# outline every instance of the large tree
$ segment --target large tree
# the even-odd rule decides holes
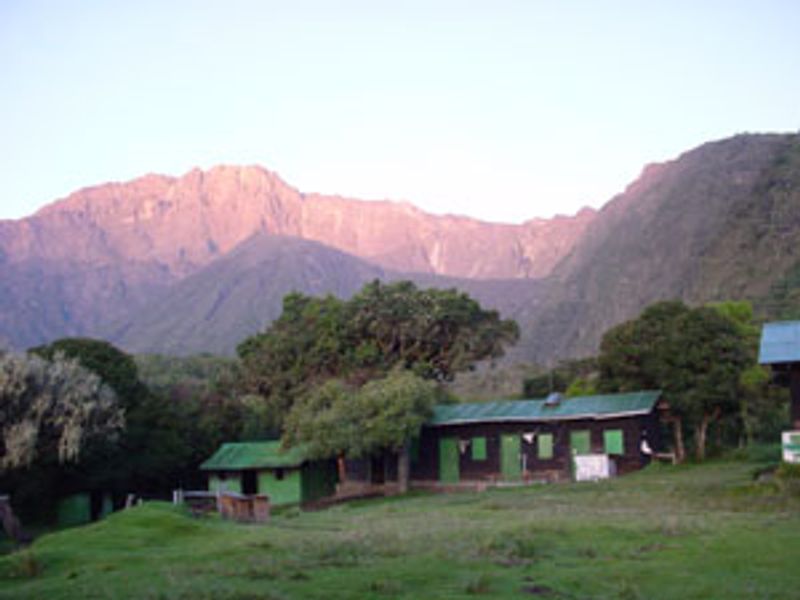
[[[406,370],[395,370],[385,378],[373,380],[357,389],[338,380],[329,381],[300,398],[293,406],[285,421],[283,442],[288,445],[305,444],[311,456],[322,458],[329,457],[363,457],[379,451],[388,450],[399,453],[398,478],[403,492],[407,487],[409,474],[408,445],[411,438],[417,436],[424,422],[429,419],[438,396],[434,385]]]
[[[81,366],[93,372],[101,378],[103,382],[113,389],[124,406],[128,409],[138,402],[147,391],[139,380],[137,366],[133,358],[105,340],[89,338],[62,338],[49,344],[33,348],[28,351],[51,361],[59,353],[69,358],[77,360]]]
[[[456,290],[419,289],[411,282],[384,284],[377,280],[365,286],[352,300],[344,301],[333,297],[315,298],[293,292],[284,299],[283,313],[265,332],[247,339],[237,348],[242,361],[241,382],[243,391],[259,395],[267,400],[275,426],[279,426],[295,400],[327,380],[337,378],[357,386],[370,380],[384,377],[395,368],[407,369],[425,379],[441,382],[451,380],[457,372],[472,368],[477,361],[502,357],[506,345],[515,342],[519,334],[515,321],[501,319],[496,311],[486,310],[467,295]]]
[[[137,365],[133,357],[106,341],[92,338],[63,338],[46,345],[31,349],[31,353],[47,358],[62,355],[77,361],[82,367],[92,372],[115,391],[121,408],[125,411],[126,427],[113,445],[100,438],[87,446],[84,459],[79,466],[59,470],[59,479],[66,490],[94,490],[114,493],[118,498],[129,492],[142,493],[156,493],[177,485],[191,454],[188,442],[185,438],[185,408],[153,393],[140,380]]]
[[[55,460],[59,462],[76,461],[92,438],[116,438],[124,424],[124,414],[112,389],[105,385],[99,377],[79,365],[77,361],[57,354],[49,361],[34,355],[2,353],[0,357],[0,429],[2,433],[2,446],[0,450],[0,473],[31,465],[36,459]]]
[[[600,371],[598,386],[601,391],[629,391],[639,389],[661,389],[670,406],[673,422],[676,454],[681,461],[685,455],[684,439],[687,428],[694,432],[695,454],[700,461],[704,458],[709,425],[724,416],[738,411],[738,387],[742,372],[753,362],[746,338],[733,320],[720,311],[708,307],[690,308],[679,302],[661,302],[648,307],[639,317],[609,330],[603,338],[598,362]]]

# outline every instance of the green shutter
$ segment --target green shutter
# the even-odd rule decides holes
[[[549,433],[537,435],[537,455],[539,459],[553,459],[553,435]]]
[[[608,430],[604,431],[604,450],[606,454],[615,454],[619,455],[624,454],[624,444],[623,431],[619,429],[614,430]]]
[[[582,430],[578,431],[574,431],[570,432],[570,448],[577,454],[589,454],[591,446],[590,443],[590,432],[587,430]]]
[[[472,446],[472,459],[477,461],[478,460],[487,460],[487,452],[486,437],[476,437],[472,439],[471,448]]]

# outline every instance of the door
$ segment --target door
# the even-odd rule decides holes
[[[385,483],[385,469],[386,471],[384,456],[385,455],[381,454],[370,457],[370,480],[372,484],[381,485]]]
[[[258,489],[257,472],[254,470],[244,470],[242,473],[242,485],[241,492],[246,495],[253,495],[258,493]]]
[[[441,438],[439,442],[439,480],[443,483],[457,483],[460,478],[458,441],[454,438]]]
[[[521,443],[519,435],[501,435],[501,471],[504,480],[519,480],[521,477]]]

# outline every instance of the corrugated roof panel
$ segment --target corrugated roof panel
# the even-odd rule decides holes
[[[795,362],[800,362],[800,321],[769,322],[763,326],[759,354],[759,364],[775,364]]]
[[[225,443],[207,460],[199,467],[204,470],[238,470],[243,469],[293,467],[300,466],[306,459],[305,447],[296,447],[288,449],[283,449],[279,441],[261,442]]]
[[[652,411],[660,395],[661,391],[644,391],[630,393],[587,396],[562,399],[558,404],[548,405],[544,399],[493,401],[495,402],[442,405],[435,407],[433,419],[428,424],[434,426],[469,422],[526,421],[590,418],[599,418],[622,414],[642,414]]]

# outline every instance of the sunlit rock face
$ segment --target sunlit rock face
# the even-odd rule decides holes
[[[391,269],[472,278],[526,278],[546,276],[569,251],[596,213],[588,208],[573,217],[560,216],[550,220],[536,219],[517,225],[487,223],[460,216],[432,216],[406,203],[361,201],[334,196],[304,195],[285,183],[278,176],[262,168],[220,166],[207,171],[194,170],[179,178],[148,175],[127,183],[111,183],[84,189],[48,206],[29,219],[1,223],[0,248],[12,262],[33,258],[49,260],[75,260],[96,265],[114,264],[121,260],[159,263],[174,277],[183,277],[224,254],[255,233],[262,232],[317,241]]]

